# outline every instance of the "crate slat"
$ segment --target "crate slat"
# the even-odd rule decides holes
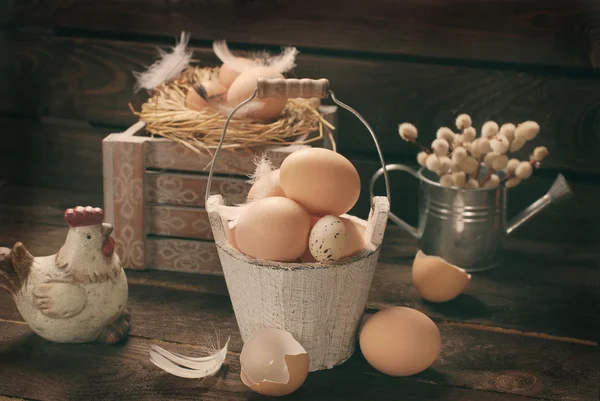
[[[210,241],[187,240],[155,237],[148,237],[146,243],[147,267],[151,269],[203,274],[214,274],[223,275],[221,266],[218,256],[216,244]]]
[[[208,178],[206,175],[194,175],[178,173],[163,173],[155,171],[147,171],[145,175],[146,197],[146,201],[152,203],[200,207],[204,207],[205,192]],[[231,203],[243,203],[251,186],[244,178],[222,177],[215,176],[213,180],[211,192],[221,194]]]
[[[207,213],[203,208],[195,208],[172,206],[165,206],[149,205],[145,207],[148,211],[148,235],[154,235],[183,238],[212,240],[213,236]]]

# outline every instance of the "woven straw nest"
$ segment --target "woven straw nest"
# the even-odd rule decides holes
[[[157,87],[150,98],[142,106],[140,113],[132,109],[133,113],[146,123],[146,129],[152,136],[157,135],[170,139],[200,153],[210,152],[218,146],[227,115],[210,107],[198,111],[187,108],[185,102],[187,92],[195,82],[201,82],[206,79],[217,79],[218,68],[189,67],[175,80]],[[243,118],[233,118],[229,125],[223,147],[231,149],[271,146],[282,146],[293,142],[297,145],[308,144],[322,139],[324,135],[331,135],[329,131],[335,128],[322,117],[318,110],[320,103],[319,99],[289,99],[278,120],[266,123]]]

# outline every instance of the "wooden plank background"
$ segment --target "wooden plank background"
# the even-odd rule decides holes
[[[211,39],[227,37],[234,49],[275,49],[284,44],[298,45],[301,51],[293,77],[328,77],[338,97],[361,112],[376,130],[388,161],[414,163],[415,149],[398,138],[397,123],[410,120],[420,128],[424,143],[431,140],[438,125],[451,125],[458,112],[471,112],[477,125],[492,117],[500,122],[534,119],[541,123],[542,133],[532,145],[547,144],[551,154],[535,178],[511,192],[511,215],[544,193],[558,172],[564,172],[576,193],[575,200],[547,211],[516,234],[523,238],[545,238],[555,241],[595,243],[600,215],[596,208],[600,167],[596,160],[600,150],[600,71],[593,68],[598,65],[600,7],[591,1],[498,0],[487,2],[426,0],[399,2],[373,0],[368,8],[340,1],[299,3],[268,0],[245,3],[141,0],[104,2],[61,0],[43,1],[28,0],[5,4],[0,23],[0,69],[6,78],[0,81],[0,128],[7,139],[0,150],[0,182],[95,192],[101,192],[101,140],[107,133],[120,131],[136,120],[127,106],[130,101],[137,109],[147,96],[133,91],[133,71],[139,71],[157,58],[156,46],[169,47],[182,29],[191,30],[195,56],[203,64],[216,64],[210,47]],[[364,128],[350,115],[342,111],[338,119],[339,149],[356,163],[363,181],[363,193],[354,213],[365,217],[368,206],[366,183],[377,167],[374,149]],[[416,216],[415,183],[408,177],[393,175],[394,211],[413,222]],[[200,202],[180,200],[174,203],[181,206],[201,206]],[[156,168],[164,168],[157,158]]]

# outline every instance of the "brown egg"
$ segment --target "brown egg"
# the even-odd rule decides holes
[[[283,79],[284,77],[280,72],[268,67],[255,67],[240,74],[231,85],[227,94],[227,101],[230,105],[235,106],[239,104],[251,96],[256,87],[259,78],[266,78],[271,79],[278,78]],[[245,113],[245,117],[256,119],[262,121],[271,121],[278,117],[285,106],[287,98],[264,98],[254,100],[248,105],[240,109],[240,113]]]
[[[249,201],[271,197],[276,196],[285,197],[285,195],[279,184],[279,170],[273,170],[273,171],[265,175],[260,178],[253,184],[248,193],[247,198]]]
[[[257,393],[269,396],[283,396],[291,393],[298,389],[306,380],[309,369],[309,356],[305,349],[295,340],[291,334],[283,330],[268,328],[256,331],[245,344],[240,355],[241,375],[241,381]]]
[[[220,68],[218,77],[221,84],[227,88],[229,88],[234,81],[240,74],[241,72],[234,69],[229,64],[225,63]],[[249,68],[250,67],[256,64],[247,58],[238,58],[238,61],[243,64],[247,64]]]
[[[251,202],[239,218],[235,230],[235,239],[238,249],[245,254],[256,258],[277,261],[291,261],[299,258],[307,248],[310,229],[310,216],[298,203],[283,197],[269,197]]]
[[[308,148],[293,152],[283,162],[280,169],[280,185],[287,197],[298,202],[312,215],[318,216],[331,215],[338,216],[347,212],[354,206],[360,195],[360,179],[358,173],[350,161],[341,155],[328,149],[318,148]]]
[[[213,98],[216,103],[222,102],[226,95],[227,89],[223,86],[216,80],[204,80],[201,84],[206,92],[207,96]],[[196,89],[192,87],[193,88],[188,89],[185,102],[186,107],[198,111],[202,110],[209,105],[198,93]],[[219,99],[220,96],[223,99]]]
[[[465,270],[453,265],[438,257],[425,255],[422,251],[419,251],[414,260],[412,270],[412,276],[413,284],[421,297],[431,302],[446,302],[456,297],[461,294],[471,279],[471,275],[467,274]]]
[[[416,374],[426,369],[433,364],[439,355],[441,348],[441,338],[438,328],[430,318],[417,310],[405,307],[391,307],[378,312],[365,322],[360,334],[360,348],[365,358],[374,368],[383,373],[393,376],[408,376]]]

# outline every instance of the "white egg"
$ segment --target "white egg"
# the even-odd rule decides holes
[[[336,261],[342,257],[345,249],[347,233],[345,225],[340,218],[332,215],[326,215],[318,220],[312,229],[309,238],[309,249],[311,254],[317,261],[324,262],[331,262]]]

